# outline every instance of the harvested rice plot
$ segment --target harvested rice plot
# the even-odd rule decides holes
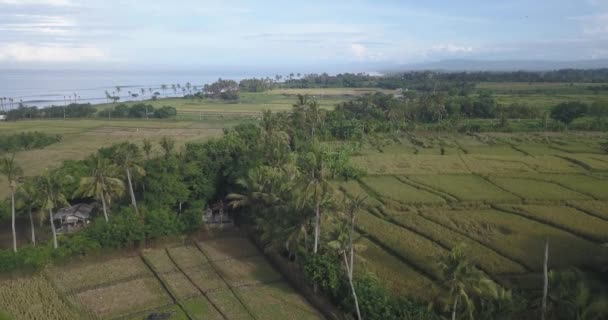
[[[444,227],[443,226],[425,218],[417,213],[392,213],[391,217],[399,224],[416,231],[444,246],[450,249],[460,244],[465,244],[464,250],[467,256],[471,258],[473,262],[485,271],[492,274],[504,274],[523,273],[527,271],[523,266],[487,247],[461,234]]]
[[[358,227],[367,235],[384,246],[392,250],[403,259],[413,266],[419,271],[424,270],[435,276],[439,276],[439,269],[436,260],[448,252],[437,244],[408,230],[373,215],[365,211],[358,214]]]
[[[166,283],[168,289],[177,300],[182,300],[194,297],[201,294],[199,291],[182,272],[173,272],[159,275],[163,282]]]
[[[229,237],[225,238],[221,238],[208,240],[199,243],[200,248],[211,261],[217,261],[254,256],[261,254],[255,245],[248,239],[239,237]]]
[[[190,317],[195,320],[220,320],[224,319],[222,315],[215,308],[206,298],[201,296],[202,297],[196,297],[183,302],[182,304],[184,308]]]
[[[263,256],[255,256],[257,257],[241,258],[242,259],[224,260],[215,262],[218,270],[229,284],[234,287],[263,283],[275,282],[281,279],[281,275],[267,262]]]
[[[522,156],[526,154],[515,149],[509,145],[501,144],[491,144],[493,145],[471,146],[466,147],[468,154],[494,155],[511,156]]]
[[[562,201],[569,200],[590,200],[591,198],[582,194],[565,188],[554,183],[529,179],[521,178],[493,177],[489,179],[499,186],[527,200],[535,201],[552,200]]]
[[[146,250],[143,254],[144,259],[150,263],[155,272],[160,273],[167,273],[179,271],[175,265],[171,260],[167,254],[166,250],[163,248],[159,249]]]
[[[161,286],[159,282],[153,277],[147,277],[124,282],[117,283],[113,285],[102,287],[81,292],[74,295],[73,299],[87,310],[94,316],[103,319],[111,319],[116,317],[129,315],[168,305],[172,303],[171,299]]]
[[[413,175],[407,177],[414,181],[432,188],[446,193],[455,197],[460,200],[469,201],[517,201],[521,199],[516,196],[507,192],[490,183],[481,177],[474,175]]]
[[[604,242],[608,241],[608,221],[603,220],[585,213],[574,208],[566,206],[517,205],[510,206],[499,206],[508,210],[513,210],[527,217],[544,222],[562,229],[567,230],[575,234],[592,239],[599,242]]]
[[[392,176],[370,176],[362,179],[362,181],[377,193],[381,195],[402,203],[413,204],[444,204],[445,200],[439,196],[421,189],[418,189],[402,182]]]
[[[107,260],[94,263],[88,262],[77,262],[66,265],[54,266],[47,269],[47,273],[60,290],[70,293],[84,290],[129,279],[141,277],[150,276],[151,274],[139,256],[134,257],[120,258]]]
[[[369,272],[374,274],[389,288],[396,293],[423,299],[431,299],[434,293],[439,291],[438,287],[430,279],[413,269],[408,265],[379,246],[367,238],[363,238],[357,242],[366,247],[358,253],[355,268],[355,273],[364,272]]]
[[[224,290],[220,290],[209,293],[208,298],[209,296],[210,301],[216,305],[222,313],[226,315],[228,319],[240,320],[241,319],[253,319],[245,307],[230,290],[226,289]]]
[[[453,230],[458,230],[464,233],[505,256],[521,263],[534,271],[542,271],[544,245],[545,239],[549,239],[551,246],[552,258],[549,264],[554,267],[578,266],[595,263],[595,257],[600,254],[600,247],[591,242],[550,226],[517,215],[495,210],[427,210],[422,212],[423,216]]]
[[[170,257],[179,267],[183,269],[190,268],[206,264],[209,262],[201,252],[196,246],[181,246],[177,247],[168,248],[167,250]]]
[[[303,320],[322,319],[321,315],[306,301],[300,296],[286,283],[281,282],[271,284],[245,287],[237,289],[239,295],[257,319],[280,320],[286,319]]]
[[[14,320],[40,320],[63,319],[80,319],[81,317],[65,303],[47,280],[42,276],[38,275],[36,276],[4,280],[0,280],[0,309]]]
[[[184,269],[184,272],[192,281],[197,288],[198,289],[206,293],[224,289],[228,288],[227,287],[226,283],[222,280],[218,273],[216,272],[211,264],[205,264],[207,265],[197,266],[192,268]]]

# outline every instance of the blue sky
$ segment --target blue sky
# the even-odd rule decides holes
[[[265,68],[322,69],[327,66],[349,66],[394,65],[451,59],[480,59],[489,60],[522,59],[570,60],[608,58],[608,0],[479,0],[441,1],[353,0],[269,1],[229,0],[219,1],[197,0],[160,1],[152,0],[0,0],[0,67],[93,68],[99,67],[168,68]]]

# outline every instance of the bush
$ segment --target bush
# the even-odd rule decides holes
[[[145,240],[145,227],[135,214],[131,208],[125,208],[120,212],[112,215],[110,221],[106,222],[103,218],[99,218],[90,226],[84,231],[87,237],[97,243],[100,247],[113,248],[118,248],[138,245]]]
[[[582,116],[587,112],[588,106],[584,103],[576,101],[578,102],[567,102],[561,103],[553,107],[550,114],[551,118],[560,121],[566,125],[570,124],[573,120]]]
[[[41,149],[47,146],[61,141],[61,135],[51,135],[35,131],[33,132],[24,132],[17,134],[0,136],[0,151],[7,152],[11,152],[24,150]]]
[[[343,275],[339,260],[319,254],[315,254],[307,257],[304,259],[303,268],[305,276],[313,283],[319,285],[321,289],[329,294],[333,298],[338,298],[342,295],[339,294],[343,278]]]
[[[175,213],[171,212],[168,208],[162,208],[156,209],[146,212],[146,208],[140,208],[141,214],[145,215],[145,219],[146,225],[145,224],[146,236],[148,238],[155,239],[160,237],[178,234],[182,229]]]

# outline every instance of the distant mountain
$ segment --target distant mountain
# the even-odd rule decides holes
[[[459,71],[546,71],[562,69],[589,69],[608,68],[608,59],[598,59],[596,60],[560,61],[536,60],[497,60],[493,61],[475,60],[445,60],[434,62],[423,63],[407,65],[403,65],[395,67],[390,71],[418,71],[423,70],[446,71],[456,72]]]

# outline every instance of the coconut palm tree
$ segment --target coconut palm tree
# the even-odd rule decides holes
[[[75,197],[76,196],[92,197],[101,202],[105,220],[108,221],[108,212],[107,207],[111,204],[112,198],[123,196],[125,189],[124,182],[120,179],[116,177],[118,174],[118,167],[114,165],[107,159],[98,154],[91,157],[90,161],[92,166],[92,171],[90,176],[81,178],[79,187],[76,191]]]
[[[470,320],[472,320],[475,309],[475,297],[488,297],[496,299],[499,297],[501,291],[504,292],[499,286],[487,277],[484,273],[480,271],[469,261],[464,253],[462,244],[453,248],[448,254],[440,259],[439,266],[444,285],[448,290],[448,298],[446,304],[446,309],[451,309],[452,313],[452,320],[455,320],[460,306],[467,315]],[[507,291],[507,296],[511,295]]]
[[[163,95],[166,96],[166,93],[165,92],[167,88],[167,85],[166,84],[162,84],[161,86],[162,92],[163,90]]]
[[[13,251],[17,253],[17,243],[15,221],[15,194],[19,181],[22,177],[23,171],[21,167],[15,163],[15,155],[13,154],[11,158],[3,158],[0,164],[0,173],[4,175],[7,178],[11,194],[11,218],[13,241]]]
[[[159,143],[161,147],[165,153],[165,157],[168,158],[174,149],[175,147],[175,140],[169,137],[165,136],[163,136],[160,141]]]
[[[333,193],[333,189],[326,178],[327,174],[323,157],[323,151],[318,143],[314,141],[309,152],[305,155],[304,162],[303,196],[302,201],[311,203],[315,212],[314,225],[314,238],[313,253],[318,253],[319,241],[321,232],[322,210],[332,204],[331,197]]]
[[[18,202],[20,205],[20,207],[27,207],[28,216],[30,221],[31,241],[34,246],[36,245],[36,238],[35,229],[32,212],[32,209],[40,205],[39,201],[40,199],[38,187],[35,180],[30,178],[31,179],[26,179],[24,183],[20,185],[17,195]]]
[[[115,164],[125,172],[127,179],[132,204],[136,213],[139,214],[132,181],[134,173],[140,176],[144,176],[145,172],[144,168],[140,165],[141,161],[141,154],[140,150],[137,145],[130,143],[122,143],[118,148],[113,160]]]
[[[150,160],[150,157],[152,148],[152,144],[150,140],[146,138],[144,139],[143,140],[143,146],[142,148],[146,156],[146,160]]]
[[[355,246],[361,248],[360,244],[356,246],[354,237],[355,235],[356,214],[362,207],[366,198],[364,197],[357,197],[352,200],[345,199],[343,207],[344,211],[338,221],[338,226],[334,231],[333,240],[328,243],[328,246],[342,256],[354,301],[357,315],[357,319],[362,320],[358,299],[353,280],[354,272],[354,264]]]
[[[69,206],[70,205],[64,192],[64,185],[70,182],[74,179],[70,176],[65,175],[58,171],[54,170],[46,173],[37,179],[38,188],[42,197],[42,210],[48,210],[49,220],[51,227],[53,239],[53,245],[56,250],[58,248],[57,235],[55,226],[53,220],[53,209],[63,205]]]

